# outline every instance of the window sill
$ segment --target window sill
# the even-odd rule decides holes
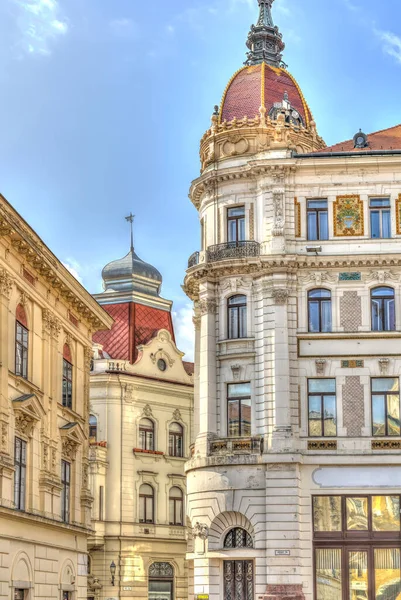
[[[84,424],[85,420],[80,414],[76,412],[71,408],[65,406],[58,402],[58,406],[60,410],[61,408],[63,412],[63,416],[69,415],[67,417],[77,420]]]
[[[9,370],[9,375],[13,378],[15,382],[15,386],[18,388],[19,386],[24,385],[30,389],[33,393],[37,393],[42,396],[44,395],[44,392],[36,385],[28,379],[16,374],[13,372]]]
[[[134,455],[135,454],[143,454],[147,455],[164,456],[165,454],[165,453],[160,451],[146,450],[135,448],[133,450]]]

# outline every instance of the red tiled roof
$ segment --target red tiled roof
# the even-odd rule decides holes
[[[256,117],[263,102],[264,94],[264,105],[268,114],[274,103],[283,101],[284,93],[288,91],[289,102],[301,115],[306,125],[313,119],[309,108],[295,79],[285,70],[262,63],[262,64],[243,68],[233,76],[223,97],[221,109],[221,121],[230,121],[234,118],[242,119],[246,116],[251,119]]]
[[[338,143],[318,151],[314,153],[325,152],[355,152],[389,150],[401,150],[401,124],[400,124],[393,127],[368,134],[368,146],[365,148],[355,148],[353,139]]]
[[[184,368],[188,375],[193,375],[194,373],[194,364],[193,362],[183,361],[183,364]]]
[[[160,329],[167,329],[175,340],[172,318],[170,312],[134,303],[118,304],[102,305],[105,310],[114,318],[114,323],[111,331],[104,331],[96,333],[93,337],[94,342],[102,345],[104,350],[113,359],[128,360],[133,364],[138,356],[137,347],[150,341]]]

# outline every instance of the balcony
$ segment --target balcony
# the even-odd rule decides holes
[[[210,442],[209,455],[213,456],[220,455],[251,454],[263,454],[264,445],[264,441],[262,437],[244,437],[242,438],[226,438]]]
[[[199,263],[199,258],[200,254],[199,251],[196,251],[189,257],[188,262],[188,269],[198,265]]]
[[[238,242],[229,242],[212,246],[209,247],[207,253],[207,262],[211,263],[229,259],[238,259],[258,257],[260,254],[260,243],[253,241],[240,241]]]

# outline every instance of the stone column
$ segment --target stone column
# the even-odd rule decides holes
[[[214,286],[208,282],[201,286],[201,293],[199,303],[199,310],[201,316],[199,350],[199,428],[196,443],[196,453],[207,455],[207,442],[209,438],[217,436],[217,398],[216,389],[217,385],[216,366],[216,303],[214,293]]]
[[[10,456],[9,421],[8,379],[8,369],[13,367],[10,363],[9,348],[9,329],[8,325],[9,315],[9,303],[14,282],[12,278],[5,269],[0,269],[0,364],[0,459]]]
[[[201,329],[201,316],[199,307],[195,307],[195,315],[193,318],[193,322],[195,330],[195,343],[194,362],[195,366],[194,377],[194,403],[193,430],[191,444],[193,444],[199,433],[200,407],[199,372],[200,349]]]

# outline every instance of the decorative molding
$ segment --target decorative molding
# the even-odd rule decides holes
[[[399,194],[398,198],[396,201],[396,230],[397,234],[401,235],[401,194]]]
[[[85,346],[84,349],[84,362],[85,372],[89,374],[91,367],[93,359],[93,348],[90,346]]]
[[[22,265],[21,271],[22,277],[28,281],[34,288],[36,284],[36,279],[32,273],[23,266]]]
[[[318,286],[322,285],[322,283],[329,282],[335,283],[337,279],[335,275],[327,271],[318,272],[320,271],[311,272],[304,276],[300,276],[299,279],[302,283],[310,283],[314,282]]]
[[[173,413],[173,419],[176,421],[183,421],[181,413],[179,409],[176,409]]]
[[[298,201],[297,197],[295,197],[294,200],[294,206],[295,228],[295,236],[296,238],[300,238],[302,234],[301,223],[301,205]]]
[[[399,281],[400,276],[390,270],[389,271],[381,270],[375,270],[377,271],[372,271],[367,275],[366,280],[368,282],[376,281],[380,284],[384,284],[389,280],[395,281]]]
[[[381,375],[387,375],[388,370],[390,362],[389,358],[381,358],[378,360],[380,372]]]
[[[289,290],[285,288],[276,288],[272,289],[272,296],[276,305],[284,305],[287,303],[290,293],[289,295]]]
[[[401,440],[372,440],[371,445],[372,450],[400,450],[401,448]]]
[[[346,195],[344,196],[337,196],[337,198],[333,205],[334,237],[345,237],[364,236],[364,204],[359,195]]]
[[[78,447],[78,442],[77,442],[72,439],[68,437],[65,437],[62,441],[62,455],[66,458],[71,461],[75,460],[76,454]]]
[[[201,317],[199,316],[193,316],[192,321],[196,331],[199,331],[201,326]]]
[[[1,295],[5,296],[9,301],[11,294],[12,289],[14,282],[14,280],[5,269],[1,268],[0,271],[0,295]]]
[[[309,440],[308,443],[308,450],[337,450],[337,441],[335,440],[315,441]]]
[[[274,191],[273,194],[274,220],[274,224],[272,234],[274,237],[283,236],[284,234],[285,219],[284,216],[284,191]]]
[[[216,301],[213,299],[204,298],[199,301],[199,307],[201,316],[203,316],[209,314],[215,314],[216,312]]]
[[[249,214],[249,238],[251,241],[255,239],[255,216],[254,203],[250,203]]]
[[[148,404],[147,403],[143,409],[142,413],[145,417],[149,417],[153,416],[153,414],[151,406]]]
[[[232,375],[233,373],[233,378],[235,381],[239,381],[240,380],[241,370],[241,366],[238,364],[233,364],[235,365],[231,365]]]
[[[217,242],[218,244],[221,243],[221,211],[218,207],[217,209]],[[205,242],[203,248],[206,248],[206,237],[204,237]]]
[[[326,369],[327,363],[326,359],[316,359],[315,362],[316,370],[316,374],[319,375],[324,375]]]
[[[31,437],[33,428],[36,422],[34,418],[25,412],[18,412],[15,417],[15,428],[17,432],[27,437]]]
[[[126,385],[125,388],[124,399],[126,403],[132,403],[134,400],[134,386],[130,385]]]
[[[9,424],[2,420],[1,425],[1,438],[0,451],[3,452],[3,453],[7,451],[8,439],[8,425]]]
[[[59,336],[61,329],[61,323],[59,319],[48,309],[42,309],[42,327],[43,333],[49,334],[53,339],[57,340]]]

